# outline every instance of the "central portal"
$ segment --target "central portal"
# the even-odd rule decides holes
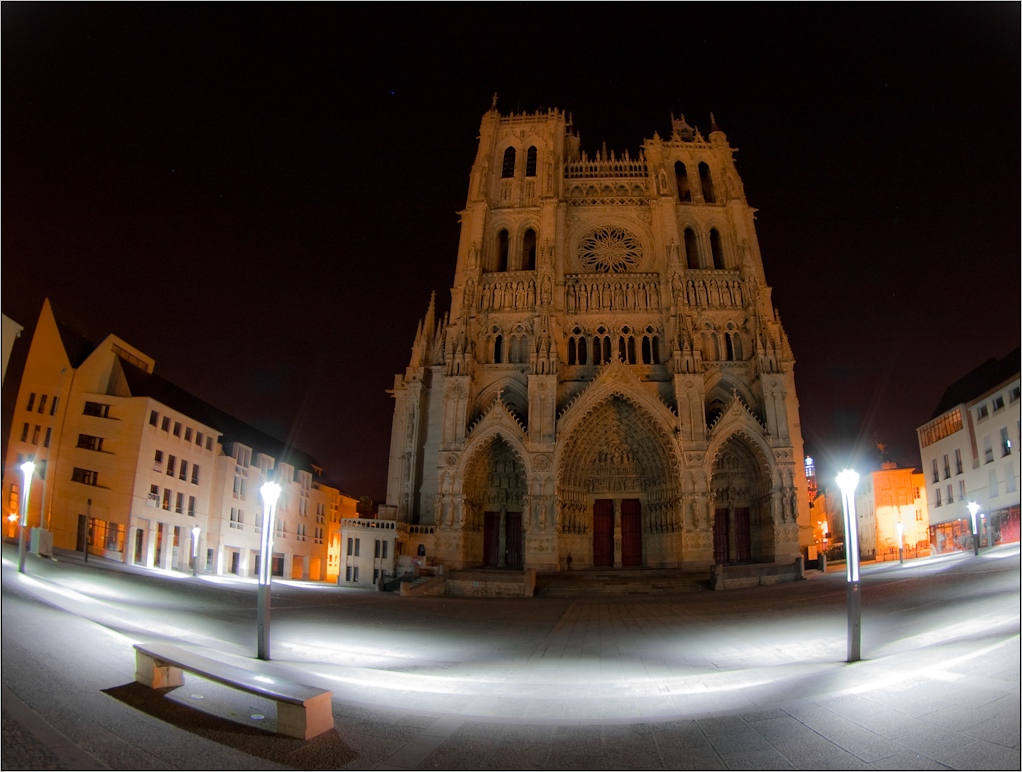
[[[593,567],[612,567],[617,564],[615,557],[615,499],[596,499],[593,503]],[[620,504],[620,565],[625,567],[642,565],[642,546],[641,503],[639,499],[621,499]]]

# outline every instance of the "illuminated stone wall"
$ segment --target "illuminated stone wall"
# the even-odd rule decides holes
[[[454,568],[485,565],[545,570],[596,565],[705,568],[715,561],[788,561],[799,553],[799,519],[809,516],[793,357],[770,298],[749,206],[725,134],[713,123],[707,138],[681,118],[672,120],[671,137],[646,139],[639,151],[584,153],[569,117],[561,111],[503,115],[494,107],[483,116],[464,210],[449,314],[438,319],[433,300],[416,333],[409,365],[393,384],[395,402],[387,501],[403,522],[436,525],[432,555]]]

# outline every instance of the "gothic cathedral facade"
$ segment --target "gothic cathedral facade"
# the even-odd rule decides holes
[[[461,229],[449,316],[437,318],[433,299],[416,333],[409,365],[395,380],[387,507],[397,519],[432,534],[431,557],[454,569],[478,566],[547,569],[639,566],[704,570],[713,563],[790,561],[799,554],[799,520],[809,520],[792,352],[771,301],[753,221],[726,137],[713,121],[707,140],[682,118],[674,120],[671,137],[646,139],[637,156],[582,152],[570,118],[560,110],[502,116],[494,106],[483,116]]]

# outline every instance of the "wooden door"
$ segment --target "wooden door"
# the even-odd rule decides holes
[[[489,567],[496,567],[498,564],[500,533],[499,534],[500,512],[484,512],[484,529],[483,562],[484,566]]]
[[[637,499],[623,499],[621,505],[622,566],[642,566],[641,502]]]
[[[716,509],[714,516],[713,536],[714,552],[714,563],[721,564],[728,562],[729,550],[729,542],[728,509]]]
[[[523,565],[522,532],[522,512],[506,512],[505,517],[505,564],[507,568],[521,569]]]
[[[739,561],[751,561],[750,508],[735,508],[735,525],[736,559]]]
[[[593,566],[614,566],[614,524],[613,501],[609,499],[594,500],[593,556]]]

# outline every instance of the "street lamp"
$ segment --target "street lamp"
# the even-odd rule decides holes
[[[257,645],[257,657],[262,660],[269,660],[270,618],[270,600],[272,557],[272,547],[275,511],[276,504],[281,488],[277,483],[267,482],[260,487],[263,504],[263,514],[261,536],[261,549],[258,568],[257,625],[258,640]]]
[[[859,575],[859,547],[854,495],[860,475],[852,470],[843,470],[837,477],[837,483],[843,494],[843,505],[845,525],[848,629],[847,662],[859,662],[860,656],[861,601]]]
[[[19,543],[19,573],[24,573],[26,550],[26,531],[28,515],[28,509],[30,488],[35,465],[32,461],[26,461],[20,467],[23,477],[23,489],[21,499],[21,513]]]
[[[966,508],[970,511],[974,549],[974,555],[978,556],[978,547],[979,543],[977,523],[977,514],[980,508],[979,505],[974,502],[969,502]]]
[[[903,524],[900,520],[896,523],[896,527],[898,542],[898,546],[899,562],[903,564],[903,534],[904,528]]]
[[[200,526],[196,525],[191,529],[192,541],[192,551],[193,577],[197,576],[198,562],[198,546],[201,530]]]

